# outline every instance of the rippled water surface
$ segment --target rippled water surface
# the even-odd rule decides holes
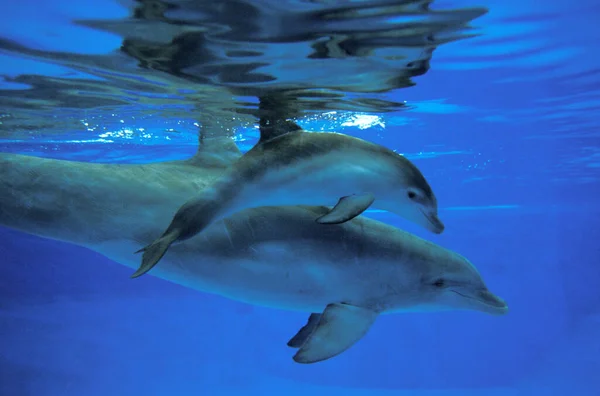
[[[95,13],[91,3],[85,7],[43,4],[51,13],[36,10],[49,28],[38,27],[29,34],[16,33],[9,25],[0,45],[5,63],[9,64],[0,98],[3,111],[2,131],[12,137],[17,131],[64,128],[77,128],[78,118],[89,118],[93,124],[111,112],[142,118],[150,114],[172,117],[234,117],[239,113],[252,113],[256,97],[274,93],[296,99],[296,112],[304,110],[390,111],[405,106],[388,95],[395,89],[414,85],[412,78],[427,73],[435,48],[474,34],[468,22],[486,13],[486,8],[458,8],[431,9],[429,1],[191,1],[144,1],[102,4],[103,12]],[[28,12],[26,3],[10,7],[16,14]],[[58,115],[57,108],[68,112]],[[60,29],[51,26],[62,22]],[[64,25],[67,14],[71,22]]]

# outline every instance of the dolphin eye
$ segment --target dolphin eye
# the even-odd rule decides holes
[[[436,287],[441,288],[445,286],[445,282],[444,279],[438,279],[432,284]]]
[[[410,189],[407,193],[409,199],[411,199],[411,200],[416,198],[417,197],[417,193],[415,191],[411,190]]]

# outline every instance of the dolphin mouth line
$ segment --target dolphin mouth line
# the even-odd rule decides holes
[[[501,305],[494,305],[481,300],[467,295],[461,293],[455,290],[449,290],[465,298],[471,299],[478,302],[490,307],[501,310],[505,310],[507,308],[505,304]]]
[[[483,302],[479,300],[474,298],[461,293],[455,290],[449,290],[465,298],[471,299],[476,301]]]
[[[423,209],[419,208],[419,209],[422,214],[436,230],[438,230],[443,229],[438,218],[437,220],[434,220],[435,215],[427,214]]]

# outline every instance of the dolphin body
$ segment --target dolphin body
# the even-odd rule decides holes
[[[153,268],[161,259],[173,243],[186,240],[201,232],[212,223],[244,209],[265,206],[294,205],[322,205],[338,203],[329,211],[320,214],[315,220],[321,224],[339,224],[354,218],[371,206],[395,213],[438,234],[444,230],[444,225],[438,217],[437,199],[429,184],[417,167],[404,157],[385,147],[343,134],[335,133],[313,133],[304,131],[292,121],[277,120],[269,127],[261,126],[261,136],[259,142],[231,166],[215,181],[181,206],[162,235],[138,252],[143,252],[142,263],[132,277],[139,277]]]
[[[363,217],[327,227],[315,222],[315,218],[327,214],[330,209],[320,206],[290,206],[247,209],[216,222],[184,244],[177,244],[152,274],[193,289],[256,305],[310,313],[308,321],[287,344],[298,349],[293,359],[300,363],[312,363],[328,359],[345,351],[365,334],[379,315],[407,311],[468,309],[501,315],[508,310],[505,302],[490,292],[475,267],[461,255],[383,223]],[[170,218],[178,202],[219,177],[240,154],[230,139],[204,139],[195,157],[188,160],[137,165],[86,163],[38,158],[20,155],[0,154],[0,224],[31,234],[84,246],[134,269],[137,261],[131,251],[146,245],[159,230],[157,226]]]

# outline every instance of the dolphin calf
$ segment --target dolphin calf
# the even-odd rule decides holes
[[[143,252],[142,263],[132,278],[141,276],[154,267],[166,253],[171,244],[189,239],[203,230],[212,223],[243,209],[264,206],[295,205],[321,205],[338,202],[331,210],[320,215],[315,221],[322,224],[339,224],[354,218],[371,206],[395,213],[426,228],[435,233],[441,233],[445,227],[438,217],[437,200],[429,184],[417,167],[404,157],[385,147],[343,134],[335,133],[315,133],[303,131],[294,122],[275,120],[279,125],[261,126],[261,136],[259,142],[238,160],[213,183],[179,208],[168,227],[159,238],[138,252]]]
[[[379,315],[406,311],[475,310],[490,314],[507,313],[507,304],[490,291],[474,266],[463,256],[381,222],[361,217],[339,224],[325,227],[315,222],[315,218],[330,213],[324,206],[288,206],[246,209],[216,222],[184,244],[176,244],[153,274],[159,277],[199,291],[215,294],[256,305],[309,313],[308,321],[288,342],[289,347],[298,349],[293,358],[298,363],[314,363],[334,357],[351,347],[365,335]],[[86,163],[46,159],[20,155],[0,154],[0,224],[32,234],[84,246],[128,267],[135,268],[137,263],[131,251],[147,244],[158,230],[157,225],[172,215],[177,200],[217,179],[240,154],[229,139],[205,139],[194,157],[189,160],[137,165]]]

